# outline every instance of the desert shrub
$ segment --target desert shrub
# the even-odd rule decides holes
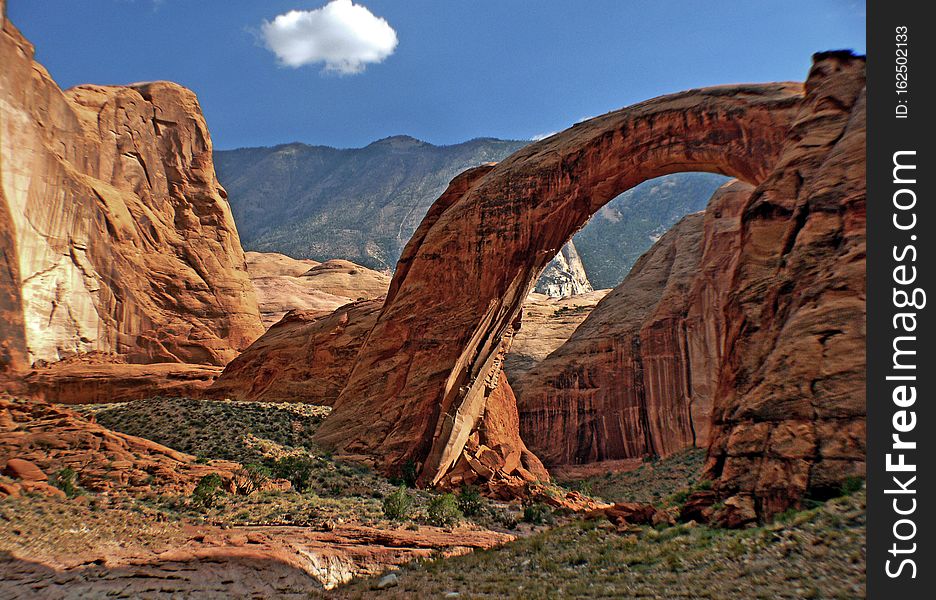
[[[79,495],[80,490],[77,484],[77,474],[75,470],[69,467],[65,467],[56,472],[50,479],[51,485],[63,491],[69,499]]]
[[[845,479],[842,484],[840,490],[842,496],[850,495],[861,490],[864,485],[864,479],[856,476],[850,476]]]
[[[448,493],[435,496],[431,499],[427,509],[427,517],[430,524],[440,527],[451,526],[456,524],[464,517],[459,507],[455,494]]]
[[[407,519],[413,504],[413,500],[410,496],[405,486],[402,485],[393,492],[385,497],[382,504],[384,514],[387,518],[397,520]]]
[[[216,473],[212,473],[201,477],[192,494],[192,500],[193,504],[199,507],[207,509],[215,505],[223,493],[222,487],[223,481],[220,475]]]
[[[553,517],[551,509],[547,505],[540,503],[529,504],[524,509],[522,521],[528,523],[535,525],[541,525],[553,522]]]
[[[233,472],[233,483],[236,495],[249,495],[255,491],[260,490],[270,479],[272,472],[268,467],[258,464],[249,464]]]
[[[457,498],[457,505],[461,512],[467,517],[474,517],[480,515],[484,509],[486,505],[485,499],[480,493],[479,489],[475,486],[468,485],[461,488]]]
[[[508,529],[514,529],[518,526],[519,521],[515,512],[503,508],[489,507],[489,513],[494,522]]]
[[[314,470],[314,464],[311,458],[303,456],[285,456],[274,462],[271,469],[272,474],[276,477],[288,480],[296,491],[301,493],[307,490],[310,486],[312,481]]]
[[[399,474],[397,476],[390,478],[390,482],[395,485],[403,485],[410,488],[415,488],[418,477],[418,470],[415,462],[410,459],[405,462],[400,468]]]

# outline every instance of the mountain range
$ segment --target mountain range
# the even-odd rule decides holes
[[[392,271],[402,250],[430,206],[458,173],[483,163],[500,161],[525,145],[527,141],[481,138],[441,147],[406,136],[394,136],[373,142],[362,148],[346,149],[293,143],[277,146],[214,151],[214,157],[219,179],[225,187],[245,250],[282,253],[292,257],[322,261],[334,258],[346,259],[376,270]],[[536,287],[539,292],[565,295],[613,287],[625,277],[634,261],[683,215],[703,209],[714,190],[725,180],[722,176],[686,172],[647,182],[611,201],[574,239],[586,274],[554,264],[547,271],[560,279],[549,276]],[[581,281],[581,285],[568,285],[569,281]]]

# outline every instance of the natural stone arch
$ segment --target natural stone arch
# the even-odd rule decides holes
[[[343,453],[370,457],[388,472],[411,460],[419,466],[421,484],[436,484],[458,461],[467,441],[484,417],[487,399],[500,383],[500,359],[516,325],[522,303],[540,271],[570,237],[605,203],[643,181],[675,172],[704,171],[728,175],[757,186],[778,160],[802,97],[803,84],[781,83],[707,88],[657,98],[586,121],[545,140],[529,145],[499,164],[471,170],[456,178],[431,209],[403,252],[380,318],[361,350],[351,377],[315,439]],[[517,433],[507,442],[522,446]]]

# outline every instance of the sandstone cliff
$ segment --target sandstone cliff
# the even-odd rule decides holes
[[[23,314],[22,336],[13,318],[4,351],[10,357],[24,348],[27,362],[51,362],[88,351],[118,354],[133,362],[181,362],[223,365],[263,332],[231,212],[213,168],[210,137],[195,94],[175,84],[158,81],[125,87],[82,85],[63,93],[33,56],[33,48],[8,20],[4,20],[0,41],[0,147],[0,236],[4,263],[16,263],[20,280],[18,300],[7,275],[0,283],[1,311]]]
[[[731,294],[724,315],[727,326],[724,358],[715,399],[707,472],[717,483],[720,496],[735,496],[734,502],[764,516],[781,512],[807,494],[817,497],[836,495],[845,477],[864,476],[866,417],[865,378],[865,296],[866,220],[864,59],[841,53],[818,54],[806,85],[806,95],[792,124],[787,145],[774,170],[744,206],[738,261],[732,272]]]
[[[537,293],[530,294],[524,303],[521,318],[522,326],[513,336],[509,350],[504,359],[504,369],[508,378],[512,384],[520,377],[538,364],[567,340],[595,306],[610,290],[596,290],[588,293],[561,298],[550,297]]]
[[[685,217],[638,260],[628,277],[596,306],[569,339],[538,365],[513,382],[520,409],[522,435],[534,452],[550,466],[650,456],[663,456],[690,446],[707,447],[713,394],[724,340],[724,325],[721,313],[727,288],[726,277],[737,248],[741,208],[754,188],[739,181],[724,185],[711,200],[706,212]]]
[[[686,310],[688,289],[698,269],[701,253],[702,215],[697,213],[683,219],[637,261],[628,277],[596,306],[565,344],[513,384],[519,401],[522,437],[547,465],[578,463],[653,455],[664,455],[695,443],[689,408],[685,338],[681,322]]]
[[[348,304],[329,314],[313,310],[297,310],[288,314],[228,365],[210,391],[211,396],[271,402],[295,401],[332,406],[349,376],[360,348],[375,323],[384,299],[377,299]]]
[[[743,207],[736,262],[714,295],[725,295],[725,343],[714,401],[708,473],[716,479],[717,494],[764,516],[798,503],[810,491],[835,488],[847,475],[863,473],[864,389],[864,242],[863,117],[864,60],[849,53],[818,54],[806,84],[771,84],[716,87],[662,97],[599,117],[524,148],[497,165],[473,169],[456,178],[431,209],[402,254],[385,305],[330,416],[315,435],[318,441],[342,452],[369,455],[389,472],[407,460],[419,465],[421,484],[440,483],[460,460],[498,387],[505,348],[519,325],[518,314],[536,275],[587,218],[620,192],[650,178],[681,170],[705,170],[729,175],[757,187]]]

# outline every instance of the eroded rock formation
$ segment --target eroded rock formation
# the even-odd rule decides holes
[[[389,276],[344,260],[335,259],[320,263],[309,260],[299,260],[275,253],[247,252],[247,267],[257,296],[264,325],[268,328],[279,321],[291,310],[316,311],[326,314],[354,301],[373,299],[386,295],[390,280]]]
[[[342,452],[373,456],[387,472],[410,460],[419,466],[421,484],[439,483],[459,461],[498,386],[505,345],[519,324],[516,317],[537,273],[590,215],[619,193],[647,179],[678,171],[700,170],[727,174],[757,187],[744,208],[738,264],[732,269],[725,323],[729,323],[714,415],[711,472],[723,496],[740,490],[763,498],[757,510],[764,515],[797,501],[812,482],[861,470],[857,440],[864,427],[863,324],[863,112],[864,60],[845,53],[819,54],[806,84],[771,84],[718,87],[661,97],[599,117],[523,149],[497,165],[473,169],[456,178],[431,209],[402,254],[385,305],[330,416],[315,435],[317,440]],[[730,457],[730,434],[761,431],[767,448],[797,454],[775,459],[757,451],[743,457],[739,444]],[[803,449],[789,440],[803,440],[789,418],[800,419],[802,430],[816,432],[816,444]],[[799,478],[782,490],[774,487],[786,474]],[[835,424],[837,432],[824,437],[824,426]],[[845,461],[847,468],[831,469],[834,460]],[[831,341],[838,359],[825,353]],[[787,329],[805,334],[793,340]]]
[[[0,236],[4,263],[18,265],[20,310],[6,270],[0,285],[0,311],[23,315],[23,334],[15,320],[4,319],[5,355],[12,357],[26,349],[26,362],[51,362],[88,351],[118,354],[133,362],[180,362],[223,365],[263,332],[231,212],[213,169],[210,136],[194,93],[167,82],[143,83],[125,87],[84,85],[62,92],[41,65],[33,61],[33,48],[5,18],[0,40]]]
[[[866,417],[865,376],[865,292],[866,224],[864,59],[841,53],[828,53],[818,56],[806,84],[806,95],[792,124],[787,145],[772,174],[760,185],[744,208],[738,262],[732,272],[731,294],[724,315],[727,324],[725,353],[714,404],[713,431],[707,466],[708,474],[717,481],[720,497],[737,496],[735,503],[753,505],[759,516],[780,513],[806,493],[819,497],[837,494],[846,476],[864,477]]]
[[[718,376],[725,335],[723,312],[729,288],[726,282],[735,262],[739,243],[741,211],[753,189],[750,185],[735,181],[724,185],[713,197],[706,211],[684,218],[639,259],[626,279],[600,302],[567,341],[533,369],[513,382],[520,406],[522,436],[537,455],[551,466],[666,455],[690,446],[708,447],[713,395]]]
[[[551,297],[562,298],[592,292],[593,288],[589,281],[583,263],[574,244],[571,240],[564,245],[560,251],[547,266],[537,281],[535,287],[536,291]]]
[[[533,293],[528,296],[522,308],[522,327],[513,336],[509,350],[504,359],[504,369],[508,378],[512,383],[538,364],[567,340],[597,304],[610,290],[598,290],[583,294],[560,298],[549,297],[538,293]]]
[[[689,369],[686,359],[686,343],[682,324],[688,302],[688,292],[701,258],[702,214],[686,216],[637,261],[628,277],[596,306],[567,342],[514,384],[520,399],[521,434],[534,452],[548,465],[555,465],[668,454],[696,443],[690,414]]]
[[[347,381],[359,350],[376,321],[384,299],[376,299],[349,304],[330,313],[308,310],[294,311],[272,326],[268,331],[228,365],[210,391],[212,396],[236,399],[272,402],[296,401],[331,406]]]

